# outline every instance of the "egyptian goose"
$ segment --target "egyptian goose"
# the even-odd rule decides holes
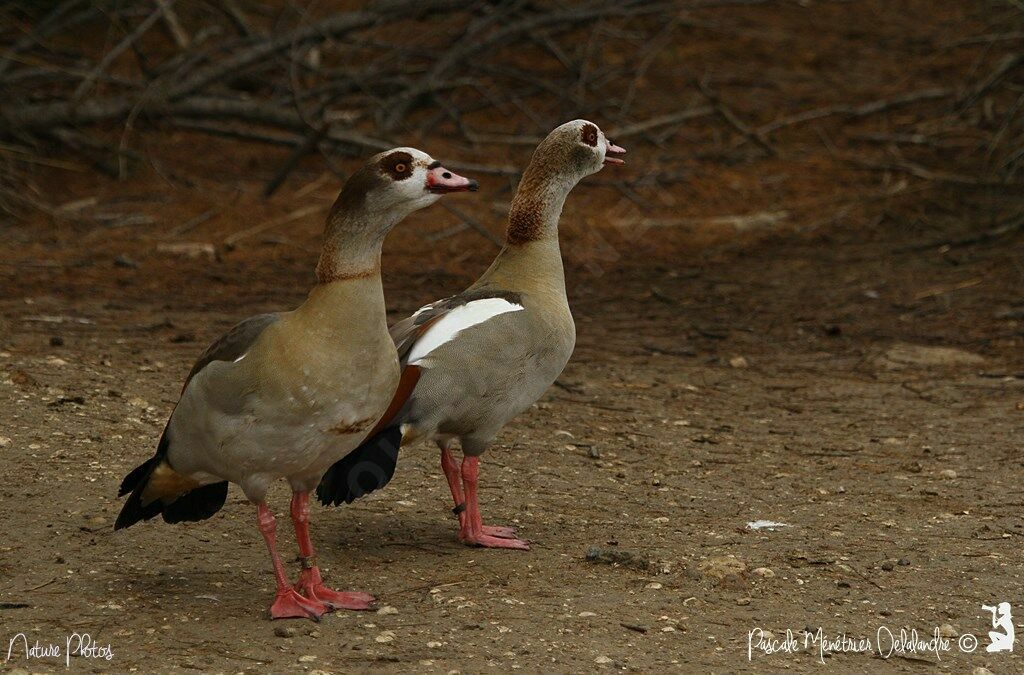
[[[355,448],[386,409],[399,381],[400,371],[395,346],[388,333],[380,271],[381,245],[389,230],[410,213],[434,203],[443,193],[476,189],[477,183],[448,171],[426,154],[413,148],[398,148],[374,156],[347,180],[328,217],[323,248],[316,270],[317,284],[295,311],[255,316],[241,322],[212,344],[193,366],[161,438],[155,455],[124,477],[119,496],[131,493],[114,526],[118,530],[159,515],[168,523],[210,518],[225,502],[229,482],[238,484],[257,509],[257,522],[270,554],[278,590],[270,611],[272,618],[305,617],[316,619],[333,608],[367,609],[374,598],[368,594],[336,592],[323,585],[309,533],[309,491],[316,487],[327,468]],[[290,586],[275,545],[276,522],[264,499],[271,482],[285,478],[293,491],[290,509],[303,565],[297,585]]]
[[[318,498],[327,505],[348,502],[387,483],[393,473],[400,444],[424,437],[435,440],[441,451],[441,464],[452,494],[460,524],[459,539],[468,545],[528,550],[528,543],[516,537],[512,528],[483,526],[477,494],[479,458],[506,423],[535,403],[560,374],[574,349],[575,327],[567,301],[557,225],[567,195],[581,179],[600,170],[606,164],[621,164],[624,149],[610,142],[594,123],[577,119],[554,129],[535,151],[512,202],[505,246],[487,271],[464,292],[426,306],[390,328],[403,368],[398,390],[388,410],[361,446],[330,468],[318,488]],[[455,438],[459,438],[464,457],[460,469],[450,451]]]

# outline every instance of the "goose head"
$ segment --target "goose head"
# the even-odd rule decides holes
[[[409,147],[399,147],[376,154],[350,177],[343,188],[334,209],[358,211],[370,216],[379,216],[384,220],[395,222],[414,211],[430,206],[446,193],[478,190],[477,182],[454,173],[423,151]]]
[[[627,150],[612,142],[595,123],[582,119],[578,119],[563,124],[553,130],[541,143],[536,150],[534,160],[540,159],[539,165],[547,167],[549,171],[557,172],[574,184],[583,178],[599,171],[606,165],[613,164],[618,165],[625,164],[621,157]]]

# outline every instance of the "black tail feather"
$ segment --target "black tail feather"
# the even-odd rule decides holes
[[[350,503],[356,499],[385,486],[394,475],[403,434],[397,425],[384,429],[365,441],[361,445],[330,467],[322,479],[317,489],[317,497],[323,505],[339,505],[343,502]]]
[[[138,522],[151,519],[160,514],[166,523],[191,522],[207,519],[220,510],[225,503],[228,491],[228,481],[205,485],[184,493],[169,503],[157,498],[148,504],[142,504],[142,495],[149,477],[157,463],[150,460],[151,466],[144,465],[132,472],[133,474],[143,467],[147,468],[145,475],[133,488],[115,523],[114,530],[126,528]],[[124,480],[127,483],[132,474]]]
[[[162,513],[164,521],[168,523],[193,522],[209,518],[219,511],[225,504],[229,486],[227,481],[216,483],[208,484],[185,493],[169,504],[164,505]]]
[[[128,473],[121,483],[118,497],[131,493],[123,507],[115,523],[115,530],[126,528],[138,522],[151,519],[161,514],[165,522],[172,523],[203,520],[210,517],[222,508],[226,500],[228,485],[227,481],[202,486],[182,494],[171,502],[165,502],[158,498],[147,504],[143,504],[142,495],[153,473],[166,456],[169,443],[168,434],[166,428],[155,455]]]
[[[122,482],[119,489],[118,497],[121,497],[134,491],[140,484],[144,484],[160,460],[160,454],[148,460],[129,472]]]
[[[147,481],[158,462],[151,459],[133,471],[122,484],[122,491],[126,485],[132,490],[131,494],[122,509],[115,523],[114,530],[123,529],[143,520],[149,520],[162,512],[164,504],[157,500],[143,506],[141,496]],[[134,486],[128,485],[129,481],[134,475],[137,479]],[[139,471],[145,469],[144,473]]]

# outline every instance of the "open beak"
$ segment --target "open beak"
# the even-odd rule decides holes
[[[625,149],[615,144],[609,140],[604,160],[604,164],[623,164],[626,162],[619,157],[627,152]]]
[[[426,184],[426,189],[430,192],[436,194],[443,194],[455,192],[470,191],[475,191],[479,188],[477,181],[463,177],[448,170],[441,166],[436,166],[428,170]]]

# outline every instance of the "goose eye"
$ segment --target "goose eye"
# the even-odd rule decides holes
[[[400,163],[395,165],[394,169],[396,173],[405,173],[407,169],[407,165],[403,163]]]
[[[591,132],[588,136],[588,140],[592,143],[596,143],[597,137],[595,133]]]

